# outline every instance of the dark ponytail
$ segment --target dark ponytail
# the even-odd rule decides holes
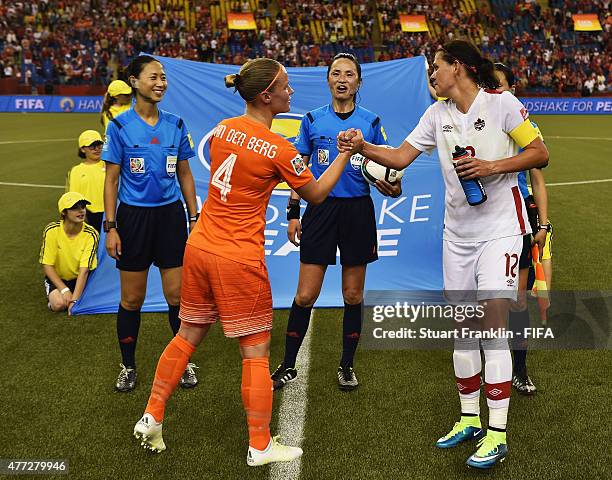
[[[110,121],[114,117],[110,111],[110,107],[116,102],[116,99],[106,92],[104,97],[103,102],[101,113],[101,122],[104,127],[105,123],[104,118],[106,117]]]
[[[480,51],[472,43],[462,40],[454,40],[443,45],[439,50],[443,52],[442,58],[448,63],[452,64],[456,61],[463,65],[468,76],[479,86],[488,89],[498,89],[499,83],[494,73],[494,65],[492,61],[483,57]]]
[[[512,88],[515,86],[516,81],[515,76],[513,72],[509,67],[502,63],[495,63],[494,66],[495,71],[501,72],[504,75],[509,86]]]

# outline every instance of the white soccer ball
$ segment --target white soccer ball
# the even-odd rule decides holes
[[[364,158],[361,164],[361,171],[364,178],[370,185],[374,185],[377,180],[384,180],[390,183],[392,183],[403,178],[404,170],[397,171],[379,164],[368,158]]]

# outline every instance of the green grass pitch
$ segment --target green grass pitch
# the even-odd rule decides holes
[[[72,317],[48,312],[43,295],[41,267],[37,264],[42,228],[57,217],[56,203],[61,189],[0,185],[0,232],[2,301],[0,305],[1,347],[0,458],[67,458],[70,463],[70,479],[268,479],[270,468],[252,469],[246,466],[246,430],[240,396],[240,362],[236,343],[223,338],[217,327],[194,355],[201,384],[193,391],[178,391],[169,403],[165,425],[166,452],[156,457],[140,449],[130,434],[145,405],[157,358],[171,336],[165,314],[144,314],[138,349],[139,375],[137,390],[127,395],[112,391],[120,359],[116,343],[114,315]],[[527,479],[612,478],[610,439],[612,354],[608,351],[533,351],[527,359],[539,392],[533,399],[512,395],[508,433],[510,452],[507,461],[492,473],[473,472],[463,465],[473,446],[447,451],[436,450],[432,442],[451,427],[459,412],[450,351],[359,351],[355,364],[362,386],[350,395],[337,391],[334,377],[341,348],[341,312],[335,309],[321,309],[314,316],[301,479],[461,479],[468,478]],[[611,182],[551,187],[549,191],[550,217],[555,227],[554,288],[561,290],[612,290],[612,260],[609,254],[612,231],[609,209]],[[0,182],[63,185],[68,167],[78,162],[76,138],[83,129],[100,127],[97,115],[1,114],[0,119]],[[535,118],[547,140],[551,161],[544,174],[548,183],[610,179],[612,116],[542,116]],[[280,361],[287,311],[275,312],[271,367]],[[283,395],[275,395],[275,417],[281,400]],[[43,139],[74,139],[70,141],[38,142]],[[486,406],[481,395],[483,418],[486,422]]]

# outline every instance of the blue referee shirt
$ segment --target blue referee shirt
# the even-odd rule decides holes
[[[109,122],[106,133],[106,141],[103,148],[102,160],[121,165],[121,170],[118,197],[120,201],[129,205],[147,207],[166,205],[180,199],[181,193],[176,178],[177,161],[187,160],[195,155],[192,139],[183,121],[178,116],[159,109],[159,119],[155,126],[148,125],[134,110],[130,109]]]
[[[364,140],[374,144],[387,144],[387,138],[379,117],[365,108],[357,106],[349,118],[342,120],[334,111],[332,105],[327,105],[307,113],[302,119],[299,134],[295,141],[295,146],[301,154],[310,156],[310,168],[315,178],[319,178],[337,156],[336,137],[339,132],[351,128],[359,129],[363,132]],[[369,185],[363,178],[360,167],[363,157],[358,154],[353,156],[347,165],[340,179],[330,194],[333,197],[357,197],[371,194]]]

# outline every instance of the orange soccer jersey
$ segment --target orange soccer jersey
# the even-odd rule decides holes
[[[256,267],[264,261],[264,235],[266,210],[273,188],[284,180],[294,189],[304,186],[314,178],[299,153],[291,143],[271,131],[263,124],[246,116],[241,116],[223,120],[216,128],[210,140],[211,174],[208,197],[203,207],[198,224],[190,235],[187,243],[197,248],[237,262]]]

